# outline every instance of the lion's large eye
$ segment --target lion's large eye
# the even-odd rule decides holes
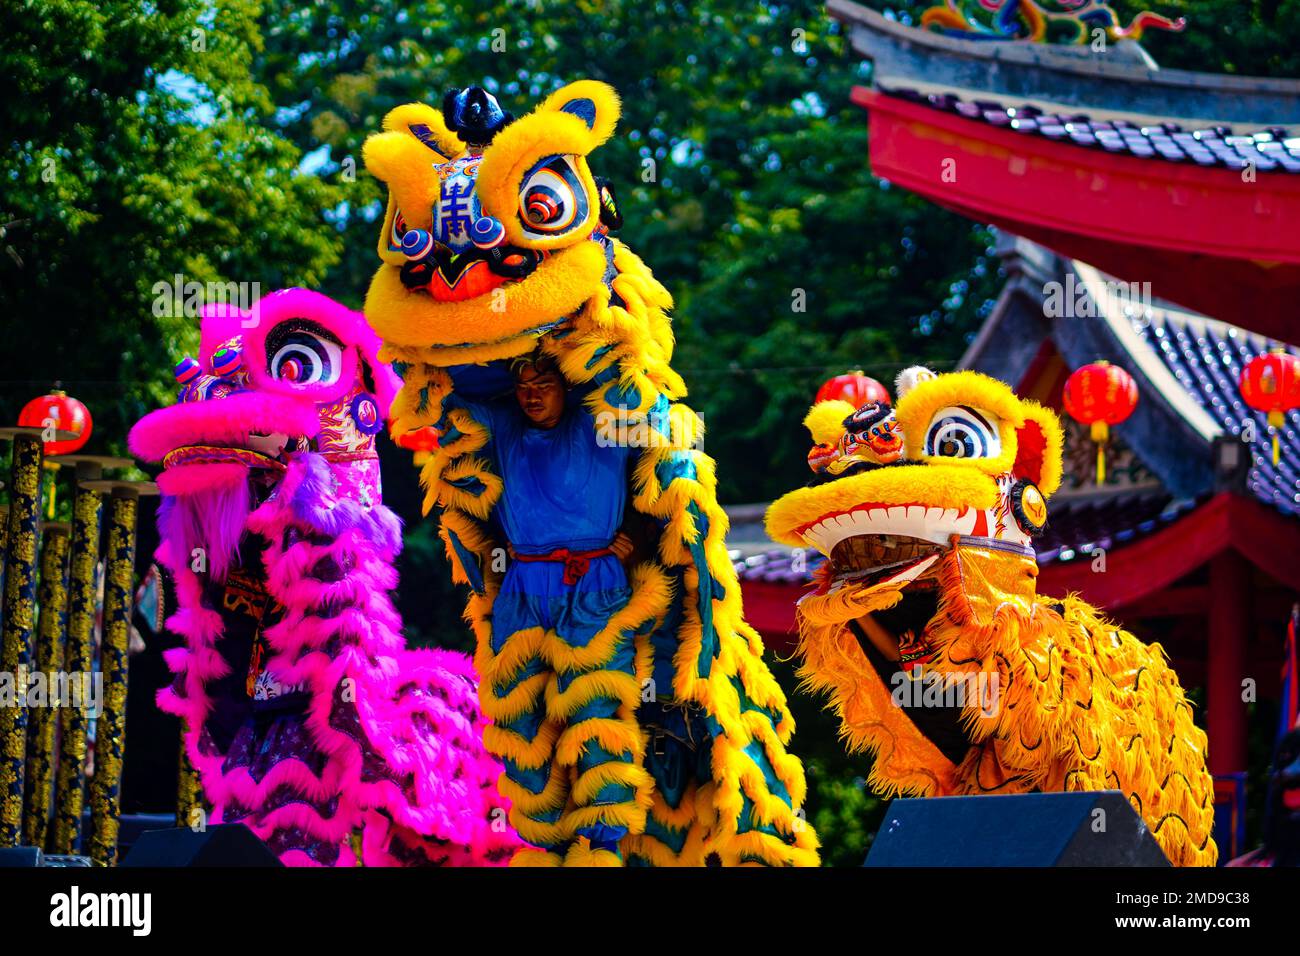
[[[940,410],[931,421],[924,443],[924,452],[926,456],[953,458],[985,458],[996,457],[1001,451],[998,423],[993,417],[967,406],[952,406]]]
[[[300,385],[328,385],[337,382],[342,372],[342,345],[336,338],[320,326],[305,319],[294,319],[282,323],[268,333],[266,343],[268,373],[272,378]]]
[[[547,157],[536,165],[524,178],[520,194],[520,217],[525,233],[541,238],[556,236],[582,226],[589,218],[589,206],[586,193],[577,170],[568,156]]]

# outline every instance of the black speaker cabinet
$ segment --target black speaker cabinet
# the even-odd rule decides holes
[[[244,824],[216,824],[199,831],[186,828],[155,829],[141,833],[121,863],[122,867],[278,867],[283,865],[267,846]]]
[[[0,868],[15,868],[38,867],[43,865],[43,853],[38,847],[18,846],[13,847],[0,848]]]
[[[1084,792],[901,799],[894,799],[867,855],[866,867],[961,867],[1170,866],[1146,825],[1119,790]]]

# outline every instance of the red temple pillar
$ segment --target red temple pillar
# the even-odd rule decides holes
[[[1207,709],[1208,761],[1210,772],[1217,775],[1245,771],[1247,767],[1247,709],[1243,700],[1246,650],[1252,612],[1251,605],[1250,564],[1239,553],[1229,550],[1214,557],[1210,563],[1211,606],[1210,610],[1207,673]]]

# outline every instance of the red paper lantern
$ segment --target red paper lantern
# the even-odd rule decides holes
[[[21,410],[18,420],[18,426],[44,429],[52,427],[57,430],[75,433],[74,438],[44,442],[44,452],[46,456],[70,454],[79,450],[85,445],[92,433],[92,421],[90,413],[84,404],[59,389],[54,389],[50,394],[34,399]]]
[[[889,393],[881,383],[857,371],[833,377],[824,382],[816,394],[815,403],[837,399],[846,401],[856,409],[870,402],[890,403]]]
[[[1267,413],[1268,426],[1272,429],[1273,459],[1275,466],[1279,461],[1278,429],[1284,424],[1286,412],[1300,407],[1300,358],[1279,348],[1252,359],[1243,369],[1240,381],[1240,389],[1244,400],[1251,408]]]
[[[1138,398],[1137,386],[1132,377],[1123,369],[1102,360],[1078,368],[1066,381],[1062,396],[1065,409],[1074,419],[1089,426],[1092,440],[1097,444],[1097,485],[1105,481],[1105,463],[1104,448],[1109,436],[1109,426],[1121,423],[1131,415],[1136,406]]]

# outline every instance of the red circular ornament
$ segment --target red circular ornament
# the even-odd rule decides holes
[[[51,426],[57,430],[75,433],[76,437],[69,439],[44,442],[44,452],[46,456],[70,454],[79,450],[85,445],[92,433],[92,419],[86,405],[56,388],[49,394],[32,400],[21,411],[18,418],[18,426],[44,429]]]
[[[1063,403],[1067,412],[1080,423],[1091,426],[1099,424],[1114,425],[1126,420],[1135,409],[1138,398],[1137,386],[1132,377],[1122,368],[1105,362],[1096,362],[1078,368],[1068,379],[1063,390]]]
[[[837,399],[846,401],[856,409],[871,402],[891,403],[889,393],[882,384],[858,371],[833,377],[824,382],[816,394],[815,403]]]
[[[401,434],[393,434],[394,441],[399,447],[416,452],[430,452],[438,448],[438,437],[434,427],[426,426],[421,428]]]

